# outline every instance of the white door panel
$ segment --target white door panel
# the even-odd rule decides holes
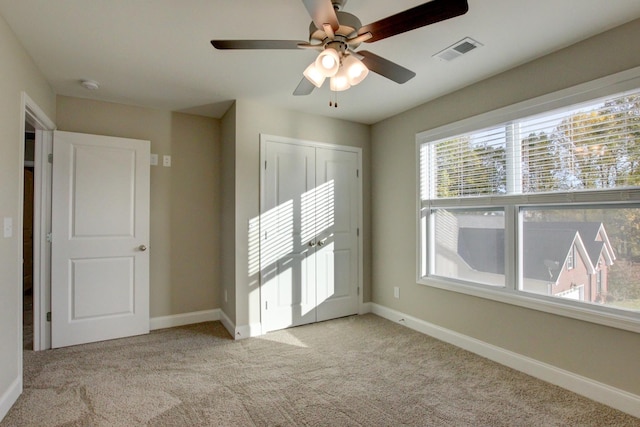
[[[318,298],[317,317],[319,321],[358,313],[358,241],[357,232],[359,213],[359,189],[357,173],[358,163],[357,153],[345,151],[318,148],[316,152],[316,185],[330,188],[330,201],[318,200],[316,215],[321,226],[318,230],[318,240],[322,245],[316,258],[318,273]],[[330,222],[323,219],[331,217]]]
[[[149,141],[145,141],[56,131],[54,137],[52,230],[52,348],[147,333],[149,329],[149,252],[145,250],[149,243]]]
[[[262,299],[263,329],[266,331],[315,322],[315,297],[314,260],[308,257],[309,251],[308,240],[313,238],[313,222],[309,217],[309,202],[306,196],[313,187],[315,175],[314,152],[313,148],[284,144],[267,143],[265,156],[268,167],[264,181],[264,204],[261,219],[261,240]]]

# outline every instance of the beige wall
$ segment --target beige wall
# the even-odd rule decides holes
[[[235,228],[235,263],[236,287],[235,292],[236,310],[235,325],[240,326],[254,325],[260,322],[260,303],[258,287],[259,283],[257,275],[249,276],[248,269],[248,222],[259,215],[260,148],[259,137],[261,133],[313,141],[353,146],[362,148],[363,176],[363,202],[364,220],[363,229],[364,257],[364,297],[367,302],[370,294],[370,276],[368,267],[370,263],[370,190],[369,186],[370,178],[370,127],[366,125],[279,109],[244,100],[237,100],[235,106]]]
[[[150,269],[150,317],[157,317],[219,308],[221,238],[221,148],[219,120],[197,116],[61,96],[57,96],[57,123],[59,130],[150,140],[152,153],[158,153],[160,165],[151,167]],[[172,155],[172,167],[162,167],[162,155]]]
[[[640,334],[624,331],[416,284],[416,214],[415,137],[416,133],[618,72],[640,66],[640,52],[635,41],[640,40],[640,19],[628,24],[451,94],[374,125],[372,131],[372,180],[373,256],[372,260],[373,302],[408,314],[440,326],[639,395],[640,385],[637,374],[640,370]],[[400,299],[393,299],[393,286],[400,286]]]
[[[23,90],[38,105],[51,120],[55,120],[55,95],[31,59],[26,53],[2,17],[0,17],[0,221],[7,216],[13,219],[13,237],[9,238],[0,237],[0,397],[9,398],[11,394],[20,390],[22,374],[21,368],[22,288],[22,249],[21,186],[22,167],[20,160],[24,137],[21,133],[21,94]],[[0,399],[0,419],[3,414],[4,405],[9,403]]]

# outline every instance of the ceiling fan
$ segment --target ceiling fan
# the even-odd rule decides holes
[[[366,50],[356,51],[362,42],[371,43],[405,32],[465,14],[468,10],[467,0],[433,0],[364,26],[355,15],[341,11],[348,0],[301,0],[312,18],[309,28],[309,41],[287,40],[211,40],[211,44],[217,49],[312,49],[320,52],[315,61],[306,68],[303,78],[293,93],[295,95],[309,95],[315,87],[321,87],[326,78],[330,78],[330,87],[332,91],[341,91],[359,83],[365,78],[370,70],[401,85],[415,76],[414,72]]]

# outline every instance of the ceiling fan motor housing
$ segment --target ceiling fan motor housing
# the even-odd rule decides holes
[[[339,24],[339,28],[334,31],[335,35],[334,39],[330,38],[323,29],[319,29],[312,21],[309,27],[309,43],[316,45],[323,45],[325,46],[334,41],[342,41],[346,45],[346,40],[357,36],[357,32],[362,26],[361,22],[355,15],[345,12],[336,11]],[[350,44],[347,46],[353,49],[358,47],[360,43],[355,44]]]

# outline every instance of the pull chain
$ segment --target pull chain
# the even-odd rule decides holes
[[[338,107],[337,96],[337,91],[333,91],[335,101],[332,101],[330,97],[330,99],[329,106],[332,107],[332,106],[336,108]]]

